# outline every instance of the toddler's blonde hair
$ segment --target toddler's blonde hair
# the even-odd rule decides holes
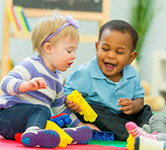
[[[67,22],[65,16],[64,16],[56,10],[51,13],[51,14],[44,17],[40,20],[40,21],[35,27],[32,32],[31,41],[32,41],[33,51],[37,51],[40,55],[41,51],[41,45],[44,40],[51,34],[53,33],[58,29],[65,23]],[[58,33],[46,42],[54,42],[58,41],[58,39],[62,37],[69,36],[74,39],[79,40],[79,34],[78,29],[77,29],[71,25],[69,25],[64,28]]]

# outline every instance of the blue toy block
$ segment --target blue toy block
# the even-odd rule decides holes
[[[93,130],[93,135],[92,140],[96,140],[105,141],[114,141],[114,133],[112,132],[101,131],[97,131]]]
[[[55,116],[50,119],[50,121],[53,121],[55,123],[60,127],[64,127],[65,125],[69,125],[72,121],[68,114],[62,113],[63,114],[57,115]]]

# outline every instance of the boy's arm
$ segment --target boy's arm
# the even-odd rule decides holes
[[[137,113],[143,108],[144,104],[144,98],[137,98],[132,101],[133,105],[133,113]]]
[[[67,95],[71,94],[74,90],[78,90],[80,92],[84,91],[85,87],[84,88],[85,84],[87,88],[86,81],[85,79],[84,81],[83,73],[79,72],[81,71],[76,70],[75,71],[71,73],[67,79],[66,78],[64,89],[63,87],[63,91],[65,96],[65,101],[66,105],[69,109],[75,113],[78,113],[83,110],[80,109],[80,106],[78,104],[68,100],[67,97]]]
[[[90,85],[91,83],[90,76],[88,71],[80,70],[75,69],[68,77],[65,82],[65,84],[63,89],[64,95],[68,95],[72,93],[72,91],[76,90],[80,92],[81,93],[85,93],[89,92]]]
[[[135,77],[130,81],[128,82],[133,82],[134,84],[134,90],[133,97],[131,99],[127,98],[119,98],[118,102],[118,106],[122,106],[118,108],[120,109],[118,110],[123,111],[123,113],[127,114],[129,114],[127,115],[137,113],[143,108],[144,102],[144,90],[141,84],[140,85],[141,79],[135,69],[134,68],[135,72]]]

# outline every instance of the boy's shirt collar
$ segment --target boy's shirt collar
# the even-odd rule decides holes
[[[90,70],[90,73],[93,78],[104,79],[105,79],[110,82],[114,82],[112,81],[105,76],[100,69],[97,62],[97,58],[96,56],[91,60],[90,64],[91,63],[93,64]],[[134,77],[135,75],[136,77],[136,72],[133,66],[132,68],[131,65],[126,65],[123,70],[123,75],[121,79],[123,78],[123,80]]]
[[[92,66],[90,70],[90,73],[93,78],[106,79],[107,77],[103,74],[98,65],[97,61],[97,57],[96,56],[91,60],[90,64],[91,62]]]

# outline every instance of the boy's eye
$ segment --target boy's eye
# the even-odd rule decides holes
[[[101,48],[105,51],[108,51],[110,49],[106,48]]]
[[[123,54],[125,52],[119,51],[116,52],[119,54]]]

